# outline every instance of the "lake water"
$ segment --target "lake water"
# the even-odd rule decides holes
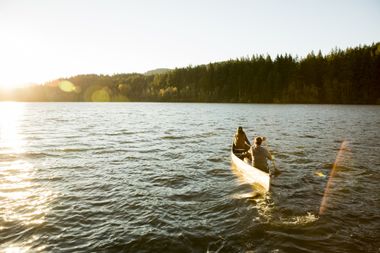
[[[380,252],[380,106],[293,105],[163,103],[0,103],[0,251],[11,252],[256,252]],[[241,181],[231,172],[230,146],[234,132],[239,125],[243,126],[249,138],[258,135],[267,136],[267,146],[276,158],[276,165],[283,173],[272,180],[271,193],[254,197],[255,189]],[[320,208],[323,197],[326,202],[320,213]],[[333,177],[328,176],[335,165]]]

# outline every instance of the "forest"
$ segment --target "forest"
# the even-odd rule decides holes
[[[27,101],[61,101],[94,102],[214,102],[241,103],[288,103],[361,104],[380,104],[380,42],[370,45],[362,45],[344,50],[336,48],[324,56],[321,52],[312,52],[302,58],[294,57],[288,54],[277,56],[273,58],[268,55],[257,55],[213,63],[145,74],[132,73],[128,74],[101,75],[91,74],[79,75],[66,78],[61,78],[41,84],[16,89],[12,91],[0,91],[0,100]]]

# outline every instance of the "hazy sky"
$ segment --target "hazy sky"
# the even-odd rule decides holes
[[[55,78],[88,73],[109,74],[118,73],[141,72],[157,68],[170,68],[201,64],[256,54],[268,54],[272,56],[283,53],[304,56],[312,50],[327,53],[334,47],[343,48],[380,41],[380,0],[325,0],[280,0],[276,1],[232,0],[119,0],[0,0],[0,85],[12,85],[31,82],[44,82]]]

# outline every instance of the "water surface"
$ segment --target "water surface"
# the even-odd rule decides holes
[[[0,250],[7,252],[247,252],[378,252],[380,232],[380,192],[378,184],[380,179],[380,106],[293,105],[138,103],[0,103]],[[250,139],[258,134],[268,137],[268,147],[276,157],[276,165],[283,173],[272,181],[272,191],[264,197],[253,197],[253,188],[237,180],[230,167],[230,144],[237,125],[242,125]],[[343,142],[334,177],[326,194],[327,206],[322,215],[318,214],[332,167]]]

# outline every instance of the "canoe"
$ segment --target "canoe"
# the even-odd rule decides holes
[[[232,167],[237,175],[241,179],[246,183],[257,186],[263,191],[268,192],[270,188],[270,174],[263,171],[259,169],[254,167],[242,160],[239,156],[242,153],[234,153],[232,148],[231,153],[231,161]]]

